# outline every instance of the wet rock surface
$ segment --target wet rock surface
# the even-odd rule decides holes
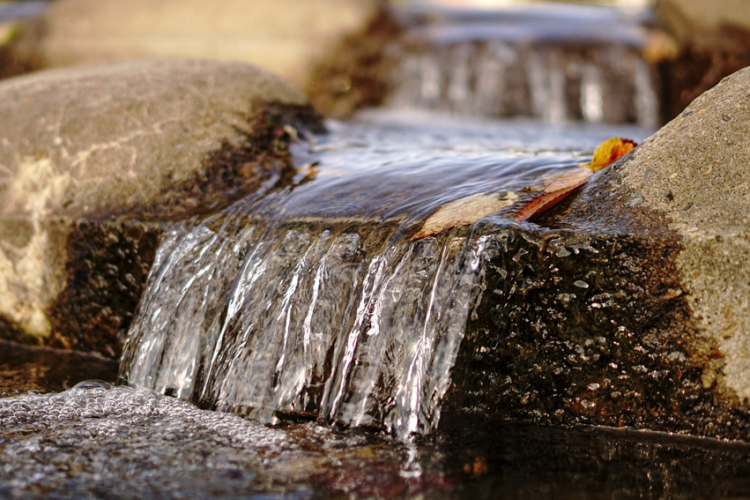
[[[746,141],[750,103],[747,91],[750,72],[742,69],[699,98],[678,117],[592,181],[576,199],[538,223],[556,230],[531,236],[511,231],[497,254],[503,269],[484,293],[494,291],[510,300],[482,299],[495,306],[486,306],[474,332],[467,337],[473,348],[464,353],[469,384],[464,387],[460,415],[505,413],[543,422],[583,422],[677,430],[702,435],[747,439],[750,432],[748,348],[750,279],[747,272],[749,208]],[[555,247],[561,242],[564,253],[577,255],[560,259]],[[580,261],[572,268],[563,262],[571,258]],[[567,248],[573,241],[581,251],[576,253]],[[456,377],[457,393],[461,393],[461,379]]]
[[[451,178],[448,168],[442,181],[452,183],[451,197],[430,198],[440,192],[440,159],[432,168],[432,183],[419,178],[419,169],[407,174],[396,154],[384,164],[375,205],[356,184],[369,182],[367,170],[348,180],[330,164],[336,154],[324,152],[319,158],[321,182],[313,179],[283,200],[284,212],[248,205],[245,214],[280,214],[279,241],[285,242],[269,262],[286,270],[268,286],[279,299],[273,317],[289,319],[251,336],[236,317],[224,327],[215,310],[192,319],[207,328],[207,344],[220,346],[199,355],[250,370],[274,364],[276,375],[257,394],[226,397],[223,408],[244,412],[262,406],[291,415],[320,416],[331,409],[310,396],[299,414],[295,398],[308,389],[294,377],[287,390],[275,390],[285,380],[279,364],[303,355],[295,348],[304,341],[284,332],[285,325],[300,324],[288,331],[301,336],[307,320],[314,326],[321,311],[314,305],[329,264],[315,256],[340,232],[360,231],[363,242],[386,239],[409,256],[397,255],[386,272],[375,274],[376,266],[359,266],[363,282],[374,288],[363,290],[362,306],[339,307],[334,324],[354,324],[334,345],[350,345],[351,373],[368,373],[365,397],[358,394],[359,375],[341,374],[341,398],[356,401],[357,414],[344,405],[323,416],[350,425],[398,426],[414,417],[419,423],[400,431],[453,432],[471,422],[481,426],[509,419],[556,425],[586,424],[643,428],[746,440],[750,427],[746,326],[750,278],[746,274],[747,208],[746,153],[747,71],[740,71],[706,94],[628,156],[596,175],[578,195],[533,223],[511,224],[512,206],[470,228],[458,228],[399,247],[399,239],[416,234],[422,217],[458,196],[473,196],[483,175],[497,168],[496,191],[520,191],[532,178],[497,179],[514,172],[528,172],[520,164],[482,163],[482,175]],[[395,377],[408,373],[420,405],[434,397],[435,375],[425,376],[422,386],[415,381],[438,361],[453,367],[438,418],[431,403],[418,409],[399,394]],[[261,282],[252,272],[267,267],[254,250],[237,254],[245,263],[230,306],[234,314],[261,315],[262,308],[247,305],[265,292],[246,300],[244,293]],[[191,393],[194,380],[207,384],[205,372],[185,378],[181,366],[196,353],[176,350],[162,366],[163,389],[206,403]],[[408,289],[418,328],[396,314],[402,291]],[[324,345],[318,353],[320,371],[309,384],[322,386],[330,367],[326,352],[343,352]],[[405,191],[424,198],[419,217],[400,207]],[[454,363],[441,346],[456,332],[464,332]],[[365,221],[379,215],[383,231],[371,240]],[[367,262],[379,245],[357,247],[356,262]],[[413,333],[419,361],[398,347]],[[202,248],[196,236],[195,247],[167,249],[180,259]],[[172,265],[177,280],[172,289],[185,295],[178,281],[190,278]],[[448,299],[443,286],[445,276],[459,284]],[[247,341],[260,341],[270,350],[245,349]],[[463,159],[462,175],[468,175],[475,160]],[[196,234],[210,235],[213,227],[195,227]],[[452,259],[464,241],[466,258]],[[413,367],[395,373],[400,359]],[[234,341],[223,339],[219,330],[237,335]],[[403,402],[405,415],[390,418]],[[235,342],[238,352],[219,350]],[[450,317],[451,328],[436,326]],[[266,357],[256,363],[252,358],[262,351]]]
[[[337,430],[310,423],[271,429],[233,415],[199,410],[190,404],[143,389],[113,388],[102,382],[88,381],[59,394],[29,394],[0,398],[0,497],[9,499],[74,498],[137,499],[146,497],[183,498],[199,495],[214,499],[259,498],[375,498],[478,499],[539,497],[553,493],[557,499],[605,499],[636,496],[644,498],[685,497],[741,497],[748,494],[747,475],[750,471],[747,445],[649,432],[587,428],[565,429],[519,424],[467,429],[446,439],[404,444],[370,432]]]
[[[318,129],[322,126],[300,92],[273,76],[245,64],[186,60],[156,60],[78,69],[56,70],[4,81],[1,86],[0,149],[3,160],[0,175],[0,309],[4,336],[27,341],[39,340],[115,356],[140,294],[157,244],[161,221],[178,219],[194,213],[215,211],[249,192],[273,189],[292,171],[286,145],[292,136],[305,127]]]

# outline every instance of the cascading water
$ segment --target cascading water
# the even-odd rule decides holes
[[[645,26],[649,21],[645,12],[590,6],[562,6],[553,4],[508,6],[502,9],[471,7],[460,8],[417,3],[397,10],[402,24],[407,26],[405,41],[392,71],[392,89],[387,99],[387,105],[396,108],[440,110],[470,116],[529,116],[554,124],[581,121],[595,123],[634,123],[647,127],[655,127],[660,123],[656,73],[645,60],[642,51],[649,35]]]
[[[311,144],[298,144],[299,175],[287,189],[245,199],[219,215],[176,224],[161,244],[140,309],[129,334],[121,375],[129,384],[148,387],[217,409],[247,414],[268,423],[285,414],[315,417],[354,426],[382,426],[401,437],[433,431],[439,422],[441,400],[449,388],[451,372],[472,307],[482,287],[484,248],[491,231],[463,227],[411,242],[411,238],[427,217],[447,202],[477,194],[519,192],[549,173],[574,168],[579,160],[571,159],[610,131],[544,129],[540,136],[538,125],[485,123],[444,125],[403,125],[395,118],[373,118],[362,123],[332,124],[334,133]],[[494,227],[505,225],[500,212]],[[553,142],[558,151],[545,150]]]

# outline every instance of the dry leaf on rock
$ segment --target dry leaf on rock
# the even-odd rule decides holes
[[[534,198],[520,209],[514,218],[514,222],[523,222],[546,212],[557,205],[579,187],[585,184],[592,173],[605,167],[632,151],[638,145],[633,140],[620,138],[610,138],[601,143],[595,151],[592,161],[586,164],[581,164],[580,167],[584,167],[550,177],[544,189],[544,193]]]
[[[566,184],[561,179],[556,182],[558,188],[554,190],[546,190],[547,192],[534,198],[529,202],[518,212],[514,218],[514,222],[524,222],[530,218],[543,213],[555,206],[572,193],[576,189],[586,183],[592,172],[586,169],[579,169],[586,175],[580,176],[577,171]]]
[[[518,194],[509,192],[504,195],[492,194],[476,194],[450,202],[444,205],[428,218],[419,232],[412,237],[412,241],[437,234],[445,230],[462,225],[470,225],[489,215],[509,206],[518,200]]]
[[[593,171],[597,171],[609,165],[630,152],[638,145],[630,139],[618,138],[610,138],[600,144],[595,151],[591,163],[581,165],[587,167]]]

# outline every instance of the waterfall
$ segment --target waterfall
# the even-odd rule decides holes
[[[348,425],[384,428],[400,438],[433,432],[439,423],[441,402],[451,385],[451,372],[476,301],[482,291],[487,245],[494,245],[492,235],[510,222],[498,212],[492,224],[460,227],[412,242],[411,237],[429,215],[450,201],[482,193],[519,193],[549,174],[577,167],[578,160],[549,153],[550,133],[557,147],[591,147],[599,140],[581,132],[486,123],[450,125],[425,121],[419,126],[377,120],[332,125],[334,133],[309,146],[300,145],[296,155],[301,164],[295,181],[281,190],[248,197],[218,215],[176,223],[166,231],[152,267],[146,291],[128,336],[120,376],[131,385],[148,387],[206,407],[243,414],[268,424],[286,416],[307,417]],[[522,141],[525,151],[515,150]]]
[[[151,280],[136,321],[131,330],[125,363],[129,382],[228,411],[247,413],[264,422],[273,422],[277,412],[311,415],[355,426],[385,426],[400,435],[432,430],[439,417],[439,402],[445,392],[472,301],[476,298],[482,238],[448,237],[444,242],[429,238],[415,242],[394,242],[392,233],[376,250],[367,248],[378,235],[346,230],[312,231],[285,225],[266,228],[240,213],[228,213],[221,222],[216,219],[174,226],[159,250]]]
[[[454,7],[418,4],[401,7],[399,13],[407,29],[404,43],[391,71],[392,90],[385,103],[395,109],[407,108],[437,110],[470,116],[513,117],[533,117],[556,125],[580,121],[592,123],[631,123],[646,127],[655,127],[659,124],[658,80],[656,72],[644,59],[642,52],[649,35],[644,25],[649,23],[648,13],[595,6],[523,5],[497,8],[467,7],[463,9]]]

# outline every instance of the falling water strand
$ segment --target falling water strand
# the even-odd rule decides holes
[[[473,297],[477,294],[477,270],[471,263],[482,249],[462,235],[442,244],[432,238],[410,243],[388,243],[381,252],[368,257],[358,234],[325,232],[310,234],[282,227],[257,239],[260,229],[251,225],[229,231],[227,222],[212,231],[217,222],[176,225],[162,247],[127,348],[125,379],[132,383],[226,410],[250,414],[262,421],[273,422],[276,412],[316,415],[351,425],[384,425],[398,436],[430,431],[437,425],[439,402],[445,392]]]

